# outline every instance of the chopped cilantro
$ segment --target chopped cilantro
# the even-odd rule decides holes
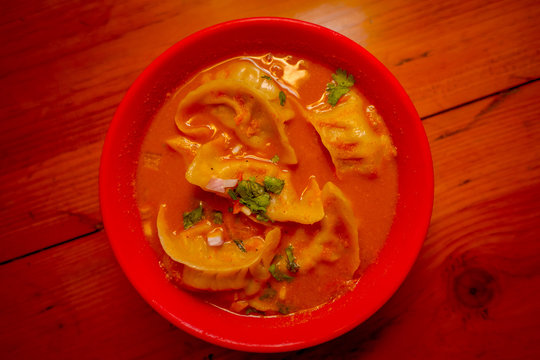
[[[247,180],[243,180],[239,181],[238,185],[235,190],[235,195],[239,198],[239,202],[244,205],[248,207],[252,212],[259,213],[264,213],[270,202],[270,195],[266,191],[264,186],[256,182],[254,177],[253,179]]]
[[[253,198],[242,198],[238,201],[247,207],[253,212],[265,212],[270,202],[270,197],[268,193],[265,193],[261,195]]]
[[[278,163],[280,159],[278,155],[274,155],[271,160],[272,162],[272,163],[276,164]]]
[[[282,272],[277,268],[275,263],[270,265],[269,270],[270,274],[274,277],[274,279],[278,281],[278,282],[285,281],[289,282],[293,280],[294,278]]]
[[[278,310],[281,314],[285,315],[289,314],[290,310],[289,310],[288,306],[285,305],[281,303],[279,303],[278,306]]]
[[[259,298],[260,300],[271,299],[275,298],[276,294],[277,296],[277,291],[274,289],[270,287],[268,287],[264,289],[260,297]]]
[[[328,95],[328,103],[335,106],[341,97],[347,93],[354,84],[355,82],[354,78],[352,74],[348,74],[345,70],[341,69],[337,69],[336,73],[332,75],[333,82],[327,84],[326,91]]]
[[[279,94],[280,105],[283,106],[284,106],[284,105],[286,101],[286,94],[282,91],[280,91]]]
[[[252,177],[248,180],[240,180],[236,188],[234,189],[229,189],[228,194],[234,200],[238,200],[240,204],[245,206],[255,215],[257,220],[265,222],[271,220],[266,213],[267,208],[270,204],[270,193],[280,194],[284,185],[284,181],[273,177],[265,177],[263,184],[258,183],[255,177]]]
[[[233,241],[242,252],[247,252],[244,246],[244,244],[242,240],[240,239],[234,239]]]
[[[228,192],[229,196],[233,199],[231,200],[237,200],[237,197],[235,193],[232,189],[229,189]]]
[[[280,194],[284,186],[284,180],[283,180],[273,177],[266,176],[264,180],[264,186],[267,191],[277,194]]]
[[[248,307],[246,310],[246,315],[254,314],[261,315],[265,315],[265,313],[256,309],[252,307]]]
[[[223,223],[223,216],[221,211],[214,211],[213,214],[213,221],[214,223],[219,225]]]
[[[262,75],[261,78],[269,80],[271,80],[271,77],[267,75]]]
[[[337,69],[336,73],[331,75],[333,79],[337,84],[338,86],[345,87],[349,87],[349,88],[353,86],[355,82],[354,78],[352,74],[348,74],[345,70],[341,69]]]
[[[260,221],[266,222],[270,220],[268,216],[265,214],[257,214],[256,218],[259,222]]]
[[[260,184],[256,182],[254,176],[248,180],[242,180],[238,182],[238,186],[236,187],[235,192],[240,198],[245,200],[249,199],[253,199],[262,195],[265,193],[265,187]]]
[[[285,250],[287,256],[286,261],[287,259],[287,269],[292,272],[295,273],[299,270],[299,266],[296,262],[296,259],[293,253],[293,248],[291,244],[289,244],[289,245]]]
[[[184,212],[183,215],[183,221],[184,229],[188,229],[189,228],[202,219],[203,213],[202,203],[200,203],[198,207],[190,212]]]

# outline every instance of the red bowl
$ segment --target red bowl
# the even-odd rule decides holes
[[[396,291],[413,265],[423,243],[429,223],[433,204],[433,172],[431,156],[425,132],[413,104],[394,76],[376,59],[358,44],[334,31],[314,24],[284,18],[252,18],[227,22],[205,29],[183,39],[157,58],[138,78],[126,94],[113,119],[104,144],[100,169],[100,197],[102,216],[111,245],[122,268],[133,285],[150,305],[171,322],[187,332],[209,342],[234,349],[261,352],[287,351],[312,346],[332,339],[352,329],[376,312]],[[202,301],[192,293],[180,290],[166,280],[163,270],[158,266],[158,258],[143,235],[140,216],[134,196],[134,180],[143,137],[156,112],[163,103],[167,93],[174,90],[196,72],[214,63],[236,55],[254,53],[261,51],[288,52],[320,60],[336,68],[344,68],[354,75],[358,87],[383,116],[398,150],[399,194],[395,218],[387,241],[380,253],[378,261],[367,268],[355,289],[333,302],[311,311],[278,317],[248,317],[228,312]]]

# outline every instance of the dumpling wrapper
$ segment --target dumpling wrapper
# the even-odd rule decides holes
[[[269,151],[280,157],[280,161],[286,164],[297,164],[296,154],[289,142],[285,129],[285,122],[289,120],[294,116],[294,112],[287,103],[280,105],[279,100],[274,94],[276,85],[272,84],[262,87],[261,83],[269,81],[262,79],[254,80],[253,72],[260,73],[253,65],[247,64],[244,68],[251,66],[243,71],[237,70],[236,77],[212,80],[200,86],[185,97],[179,105],[175,120],[179,130],[186,135],[194,137],[204,136],[216,131],[214,123],[218,122],[234,132],[241,142],[250,148],[260,151]],[[193,119],[202,118],[205,124],[193,124]]]
[[[383,162],[396,156],[396,151],[388,131],[382,119],[373,106],[366,106],[353,88],[337,106],[324,111],[308,111],[306,116],[319,134],[323,144],[329,152],[336,169],[337,176],[341,178],[347,174],[376,175]]]
[[[159,210],[157,218],[157,225],[158,235],[162,246],[165,252],[175,261],[199,270],[211,270],[234,271],[245,267],[249,267],[259,260],[269,243],[260,237],[254,237],[247,239],[243,239],[245,244],[254,243],[253,247],[258,249],[258,251],[240,251],[237,245],[233,242],[226,242],[220,246],[209,246],[207,242],[207,235],[214,226],[207,220],[203,220],[186,230],[182,229],[176,231],[170,228],[169,224],[166,218],[166,205],[162,204]]]
[[[194,268],[188,266],[184,266],[182,277],[182,283],[187,286],[195,289],[216,291],[236,289],[244,289],[247,295],[253,294],[260,290],[262,283],[266,281],[270,276],[268,269],[274,256],[274,252],[279,243],[281,235],[279,228],[274,228],[267,233],[265,238],[263,250],[259,250],[259,255],[258,259],[248,266],[244,266],[236,270],[202,270]],[[241,252],[237,247],[236,252]]]
[[[275,228],[267,232],[264,239],[256,236],[243,240],[247,252],[242,252],[234,242],[226,242],[220,246],[209,246],[207,242],[207,236],[213,225],[208,221],[203,220],[186,230],[173,231],[166,218],[166,205],[162,205],[158,213],[157,220],[158,237],[165,252],[172,260],[185,265],[182,276],[182,283],[192,288],[203,290],[214,290],[237,289],[246,287],[251,279],[246,275],[251,274],[254,279],[263,281],[269,277],[267,269],[274,255],[274,251],[278,245],[281,237],[280,228]]]
[[[358,225],[350,202],[339,188],[331,182],[327,182],[323,188],[322,193],[322,199],[325,215],[321,222],[321,229],[305,249],[297,255],[297,262],[300,268],[300,272],[307,272],[315,266],[321,261],[332,262],[338,261],[346,263],[347,271],[352,277],[354,273],[358,268],[360,264],[360,258],[358,236]],[[294,236],[306,236],[300,229]]]
[[[308,184],[300,196],[294,188],[290,173],[282,170],[276,165],[268,161],[259,160],[252,158],[239,158],[223,155],[223,151],[227,147],[225,137],[220,137],[201,146],[195,157],[189,166],[185,176],[188,182],[209,191],[206,187],[212,178],[231,179],[238,179],[241,175],[244,180],[254,176],[258,182],[262,183],[265,176],[275,177],[285,181],[282,192],[278,195],[271,194],[271,200],[266,212],[269,218],[275,221],[290,221],[305,224],[312,224],[322,219],[324,215],[320,189],[316,180],[312,177],[308,180]],[[227,196],[225,193],[220,195]]]

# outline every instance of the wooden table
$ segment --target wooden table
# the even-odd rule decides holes
[[[353,358],[372,359],[540,359],[540,18],[539,1],[389,0],[336,1],[308,0],[239,1],[61,0],[39,1],[3,1],[0,7],[0,164],[0,358],[140,358],[251,359],[255,355],[220,348],[193,337],[172,326],[143,301],[124,276],[110,249],[100,216],[97,177],[102,143],[115,110],[131,83],[152,60],[182,37],[207,26],[235,18],[258,16],[284,16],[314,22],[340,32],[367,48],[396,75],[416,105],[431,144],[435,173],[435,205],[430,229],[419,259],[402,287],[380,311],[354,330],[329,343],[292,353],[259,355],[271,359]]]

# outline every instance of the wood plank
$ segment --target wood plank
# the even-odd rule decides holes
[[[3,325],[0,329],[0,346],[3,358],[26,358],[38,355],[45,358],[80,358],[83,353],[85,358],[132,358],[150,355],[156,358],[174,353],[201,358],[207,354],[207,344],[177,329],[152,310],[133,289],[121,271],[110,249],[105,233],[102,232],[50,249],[0,267],[0,277],[2,285],[0,292],[0,315]]]
[[[540,106],[537,101],[540,81],[429,119],[424,122],[433,151],[436,179],[435,205],[432,224],[424,247],[410,275],[389,303],[365,323],[334,341],[298,352],[261,356],[268,359],[293,358],[431,359],[435,358],[484,359],[530,359],[540,357],[539,304],[536,300],[540,290],[540,245],[538,241],[540,210]],[[49,357],[73,358],[82,354],[90,358],[122,357],[193,358],[246,359],[253,358],[253,354],[234,352],[204,343],[171,326],[145,304],[126,281],[109,249],[104,232],[92,235],[0,266],[0,317],[7,326],[0,328],[0,345],[6,358]]]
[[[102,141],[72,151],[59,154],[42,162],[17,171],[1,174],[2,191],[0,191],[0,223],[3,229],[0,239],[0,263],[22,255],[102,228],[101,216],[99,212],[97,179]]]
[[[540,6],[534,1],[436,1],[396,2],[384,9],[378,9],[380,20],[375,15],[367,31],[366,47],[393,72],[409,94],[421,117],[427,116],[540,77],[540,21]]]
[[[41,3],[26,1],[3,4],[4,11],[0,12],[0,88],[3,95],[0,105],[0,168],[0,224],[5,231],[0,237],[0,262],[10,259],[91,231],[101,226],[96,186],[100,146],[115,109],[128,87],[147,64],[173,43],[191,32],[215,23],[239,17],[263,15],[288,16],[318,23],[341,32],[365,46],[394,72],[411,95],[421,115],[427,115],[540,76],[540,36],[540,8],[532,1],[467,2],[448,0],[434,4],[426,0],[412,3],[395,0],[382,3],[377,1],[328,3],[324,1],[298,1],[292,5],[284,0],[272,2],[256,1],[243,4],[241,9],[231,1],[171,2],[128,1],[68,2],[58,0]]]

